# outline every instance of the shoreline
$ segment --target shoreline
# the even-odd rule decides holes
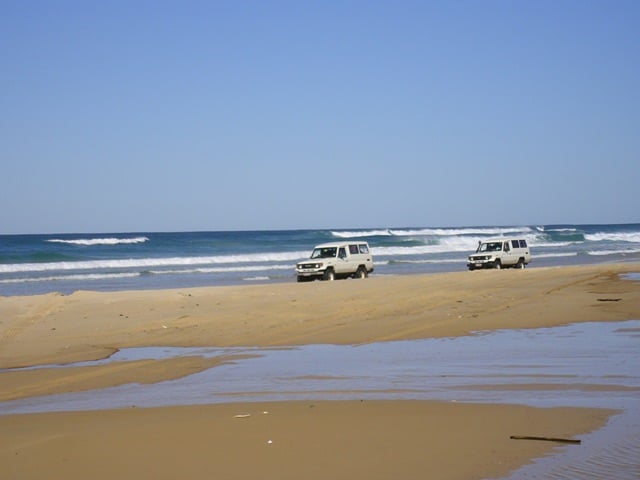
[[[374,275],[412,275],[467,271],[466,258],[476,250],[478,241],[504,236],[513,236],[527,241],[534,254],[531,268],[640,261],[640,223],[589,225],[579,224],[557,225],[522,225],[352,229],[174,232],[43,234],[16,237],[2,236],[8,262],[0,266],[0,295],[27,295],[51,293],[55,291],[68,295],[77,290],[110,291],[165,289],[234,285],[251,285],[295,282],[294,264],[308,257],[314,245],[335,241],[367,240],[372,250],[376,269]]]
[[[640,282],[622,279],[620,275],[640,272],[640,263],[614,264],[513,270],[461,272],[382,277],[331,282],[293,283],[111,292],[77,291],[70,295],[51,294],[19,297],[0,297],[0,370],[47,364],[62,364],[106,358],[121,348],[152,346],[263,347],[314,344],[362,344],[387,341],[464,336],[477,331],[502,329],[548,327],[588,321],[609,321],[640,319]]]
[[[621,274],[640,272],[639,263],[432,274],[323,282],[116,292],[88,292],[0,298],[0,400],[82,391],[132,383],[153,383],[189,375],[228,360],[196,357],[65,368],[17,369],[29,365],[61,364],[105,358],[121,348],[153,346],[216,347],[246,346],[279,347],[319,344],[354,345],[388,341],[465,336],[479,331],[549,327],[581,322],[640,319],[640,281],[620,279]],[[47,475],[55,480],[84,479],[89,471],[96,478],[112,478],[117,472],[138,476],[208,478],[218,475],[224,478],[357,478],[423,477],[426,471],[431,479],[500,477],[538,457],[558,451],[556,443],[511,441],[509,435],[580,436],[601,428],[615,411],[589,408],[540,408],[501,404],[476,404],[406,400],[329,401],[325,400],[219,404],[194,406],[4,415],[0,404],[0,474],[18,478]]]

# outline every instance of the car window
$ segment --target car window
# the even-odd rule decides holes
[[[502,247],[502,242],[489,242],[491,243],[486,243],[482,244],[479,251],[483,252],[488,251],[501,251]]]
[[[312,259],[319,258],[332,258],[336,256],[337,248],[335,247],[327,247],[323,248],[318,248],[314,250],[311,256]]]
[[[355,244],[350,244],[349,246],[349,250],[350,254],[358,254],[358,246]]]
[[[368,246],[365,244],[360,244],[359,246],[359,250],[361,254],[368,254],[369,252]]]

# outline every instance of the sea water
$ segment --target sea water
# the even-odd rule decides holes
[[[283,400],[434,400],[458,402],[521,404],[539,407],[593,407],[619,410],[601,430],[581,436],[582,445],[563,447],[560,454],[540,459],[509,476],[510,480],[533,479],[640,479],[640,320],[622,322],[590,322],[550,328],[480,332],[464,337],[388,342],[356,346],[314,345],[286,348],[182,348],[162,347],[125,349],[105,360],[55,367],[62,368],[146,359],[164,359],[184,356],[225,357],[242,353],[245,357],[182,378],[149,385],[131,384],[105,389],[0,402],[0,415],[35,412]]]
[[[0,403],[0,414],[63,410],[144,407],[246,401],[328,399],[421,399],[470,402],[515,403],[543,407],[570,406],[614,408],[625,408],[633,404],[640,406],[640,320],[622,322],[587,322],[558,327],[482,332],[460,337],[396,341],[350,346],[326,344],[271,348],[253,347],[150,347],[123,349],[103,360],[61,365],[45,365],[23,368],[69,368],[148,359],[158,360],[190,356],[225,359],[233,356],[232,361],[183,378],[150,385],[128,385],[95,391],[56,395]]]
[[[474,251],[479,241],[492,237],[513,236],[526,239],[534,256],[530,267],[628,261],[640,261],[640,224],[617,224],[610,225],[483,226],[479,227],[435,228],[431,227],[313,230],[205,232],[153,232],[84,234],[0,235],[0,295],[25,295],[54,292],[67,293],[82,289],[99,291],[190,287],[201,286],[295,281],[294,266],[297,261],[307,258],[314,246],[320,243],[355,238],[368,240],[374,257],[375,275],[392,275],[466,270],[466,257]]]

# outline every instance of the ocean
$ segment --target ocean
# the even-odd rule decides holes
[[[603,224],[597,225],[491,226],[447,228],[418,227],[400,228],[249,231],[103,233],[99,234],[58,234],[0,235],[0,295],[29,295],[56,292],[67,294],[77,290],[111,291],[282,282],[295,282],[294,263],[308,256],[315,245],[325,242],[356,238],[368,240],[374,257],[374,276],[465,271],[467,255],[474,252],[479,241],[494,237],[515,236],[527,239],[533,258],[528,268],[614,262],[640,261],[640,224]]]

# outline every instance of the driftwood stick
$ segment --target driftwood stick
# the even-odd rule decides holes
[[[582,440],[576,439],[557,438],[553,437],[531,436],[519,436],[513,435],[509,438],[519,440],[530,440],[547,441],[560,442],[565,443],[580,444]]]

